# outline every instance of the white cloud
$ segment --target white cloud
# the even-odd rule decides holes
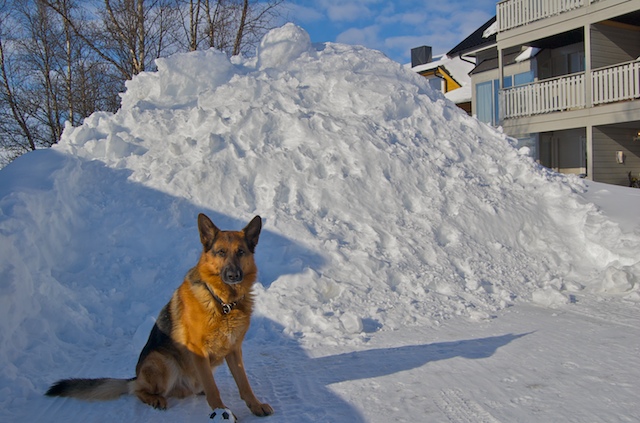
[[[319,11],[315,8],[300,5],[291,3],[287,3],[283,6],[286,21],[290,21],[297,22],[302,24],[307,23],[319,21],[323,19],[324,15]]]
[[[435,55],[446,52],[495,14],[496,0],[436,0],[432,1],[414,0],[395,1],[385,0],[291,0],[298,4],[301,12],[306,12],[297,21],[304,27],[306,22],[313,33],[312,38],[318,41],[336,40],[341,43],[356,44],[381,50],[390,57],[400,61],[408,61],[411,48],[423,45],[431,45]]]
[[[385,47],[395,50],[404,50],[408,51],[412,48],[424,45],[431,45],[425,41],[425,36],[417,36],[411,35],[409,36],[399,36],[389,37],[384,39],[384,43]]]
[[[390,7],[380,11],[375,18],[376,22],[382,25],[396,25],[411,26],[422,25],[427,22],[429,14],[422,8],[414,10],[403,10],[396,13],[395,8]]]
[[[351,22],[372,16],[372,12],[364,5],[352,3],[345,3],[330,6],[327,11],[330,20],[338,22]]]
[[[378,48],[381,44],[379,36],[379,28],[377,25],[374,25],[363,28],[351,28],[341,33],[337,36],[336,41],[340,43],[355,45],[362,45],[371,48]]]
[[[380,11],[380,5],[385,3],[381,0],[318,0],[314,1],[302,0],[298,0],[298,3],[308,3],[312,4],[314,8],[321,11],[326,14],[330,21],[339,23],[360,21],[365,20],[373,20]]]

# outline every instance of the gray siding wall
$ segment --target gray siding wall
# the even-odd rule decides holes
[[[592,68],[595,69],[633,60],[640,56],[640,31],[611,25],[612,24],[596,24],[591,27],[592,59]]]
[[[602,182],[619,185],[628,186],[628,171],[637,176],[640,171],[640,141],[633,141],[634,134],[638,131],[613,126],[593,127],[593,148],[594,152],[593,181]],[[625,164],[618,164],[616,160],[616,151],[623,151],[625,155]]]
[[[586,132],[585,128],[567,130],[550,132],[540,134],[540,163],[545,166],[556,170],[563,173],[578,174],[586,173],[586,152],[585,148]]]

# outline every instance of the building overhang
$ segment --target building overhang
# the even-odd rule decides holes
[[[587,108],[542,114],[524,117],[508,119],[502,120],[501,125],[505,133],[518,134],[535,133],[564,130],[583,127],[608,125],[636,121],[640,115],[640,100],[634,100],[601,105]]]
[[[557,34],[576,30],[580,31],[588,24],[615,19],[623,23],[637,24],[638,5],[636,1],[622,0],[609,0],[595,2],[549,17],[533,21],[521,26],[499,32],[496,39],[500,49],[524,45],[531,45],[531,40],[544,39],[546,34]]]

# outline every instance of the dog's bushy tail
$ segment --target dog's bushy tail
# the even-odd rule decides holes
[[[93,401],[112,400],[117,398],[124,394],[129,393],[129,385],[136,379],[126,379],[101,378],[97,379],[67,379],[58,381],[49,388],[45,395],[50,396],[71,397],[79,399]]]

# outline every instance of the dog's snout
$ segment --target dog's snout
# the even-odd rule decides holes
[[[243,276],[242,270],[238,267],[234,266],[228,266],[223,273],[224,277],[224,281],[231,284],[238,283],[242,282]]]

